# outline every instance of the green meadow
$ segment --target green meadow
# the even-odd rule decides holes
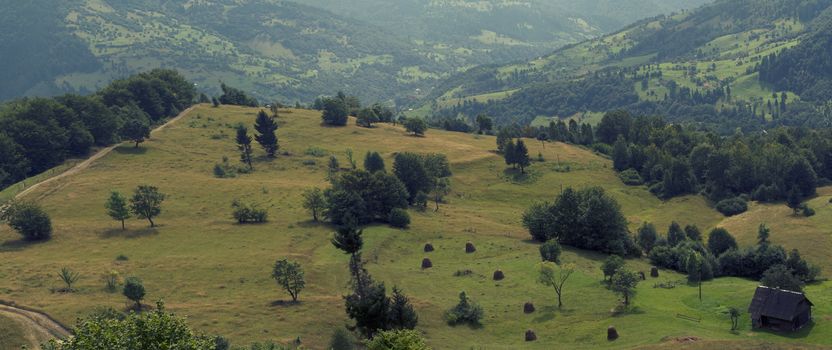
[[[353,149],[360,167],[366,151],[380,151],[390,170],[394,153],[406,151],[445,153],[452,164],[452,192],[437,211],[410,211],[413,221],[408,231],[378,225],[366,227],[363,257],[371,274],[390,289],[396,285],[410,297],[419,315],[418,329],[436,349],[609,348],[775,349],[832,347],[832,294],[829,282],[807,286],[807,294],[815,304],[813,325],[792,335],[753,331],[746,313],[742,314],[739,331],[731,333],[727,308],[746,309],[758,282],[724,277],[704,284],[701,302],[696,287],[685,284],[685,276],[667,271],[640,283],[631,307],[626,312],[614,313],[619,298],[605,287],[600,267],[605,255],[566,248],[561,260],[578,266],[565,288],[564,307],[558,310],[555,291],[537,283],[538,248],[521,226],[521,212],[535,201],[552,200],[565,187],[602,186],[621,204],[633,230],[643,222],[653,222],[662,232],[673,220],[708,230],[719,225],[729,228],[743,245],[753,243],[757,226],[764,221],[772,227],[772,240],[789,248],[798,247],[809,260],[824,267],[824,277],[832,270],[829,260],[832,189],[824,188],[812,203],[818,214],[809,220],[791,217],[786,206],[752,205],[750,212],[727,220],[698,195],[661,201],[642,187],[625,187],[612,169],[611,161],[581,147],[527,140],[534,163],[525,176],[507,170],[492,137],[430,130],[425,137],[410,137],[401,127],[381,124],[370,130],[351,125],[339,128],[321,126],[319,111],[280,110],[280,157],[269,161],[258,148],[254,172],[229,179],[214,178],[212,168],[225,157],[236,164],[238,157],[233,138],[236,123],[252,125],[258,109],[201,105],[179,122],[163,130],[137,148],[124,144],[80,173],[48,184],[25,198],[40,203],[52,217],[55,232],[50,242],[27,244],[5,226],[0,232],[0,298],[42,310],[68,325],[102,306],[125,310],[129,302],[119,293],[107,293],[103,277],[113,269],[123,277],[141,277],[148,292],[146,305],[162,299],[170,310],[185,316],[200,333],[226,335],[236,346],[267,339],[287,343],[299,337],[306,348],[325,349],[333,330],[353,324],[345,315],[343,296],[349,291],[348,257],[328,243],[334,229],[323,223],[314,223],[300,204],[304,188],[326,186],[328,155],[337,156],[342,167],[348,167],[345,149]],[[104,204],[111,190],[129,194],[139,184],[155,185],[168,195],[156,228],[151,230],[146,222],[131,218],[125,232],[105,214]],[[285,257],[302,263],[307,282],[298,304],[286,303],[291,297],[279,289],[270,275],[274,261]],[[485,309],[482,327],[447,326],[442,314],[456,303],[461,290]],[[237,197],[269,208],[270,222],[260,225],[238,225],[231,217],[231,202]],[[65,266],[82,274],[75,293],[56,293],[61,284],[56,273]],[[632,270],[649,272],[649,261],[638,259],[626,262]],[[622,337],[612,342],[606,340],[607,326],[615,326]],[[524,315],[523,303],[533,302],[538,311]],[[524,333],[531,328],[539,340],[525,343]],[[499,269],[507,276],[500,282],[492,280],[492,273]],[[424,270],[419,267],[423,258],[430,258],[434,267]],[[424,254],[422,246],[430,241],[437,251]],[[472,242],[478,251],[465,254],[465,242]],[[670,289],[657,287],[659,283],[676,285]],[[472,272],[456,278],[457,270]],[[691,322],[678,315],[700,319]]]

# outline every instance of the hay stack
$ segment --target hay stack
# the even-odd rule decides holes
[[[608,341],[613,341],[617,339],[618,339],[619,336],[617,331],[614,326],[609,326],[608,328],[608,332],[607,337]]]
[[[432,244],[430,243],[426,243],[424,247],[424,252],[433,252],[434,250],[434,248]]]
[[[529,342],[538,340],[537,339],[537,337],[533,330],[527,330],[525,334],[525,341]]]
[[[651,277],[655,278],[659,277],[659,272],[657,267],[655,266],[654,265],[651,269],[651,274],[650,272]]]
[[[466,253],[473,253],[477,250],[476,249],[472,242],[467,242],[465,247]]]
[[[525,314],[529,314],[535,312],[535,308],[533,304],[534,303],[528,302],[524,304],[524,308],[523,309]]]
[[[500,281],[504,279],[505,278],[504,273],[500,270],[496,270],[493,275],[493,280],[498,281]]]
[[[432,263],[430,259],[426,258],[424,258],[421,265],[422,269],[432,268]]]

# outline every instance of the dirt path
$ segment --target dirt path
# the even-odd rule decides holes
[[[48,341],[55,338],[64,338],[70,335],[69,331],[61,325],[42,313],[31,311],[10,306],[4,304],[0,304],[0,316],[5,317],[19,324],[23,332],[22,336],[28,343],[28,348],[35,349],[39,349],[41,343]]]
[[[15,196],[15,199],[20,199],[43,185],[71,176],[90,167],[92,163],[108,154],[122,144],[116,144],[103,149],[102,149],[84,161],[65,171],[59,174],[32,185]],[[181,119],[197,106],[195,105],[183,111],[175,117],[151,131],[151,136],[156,133],[162,130]]]

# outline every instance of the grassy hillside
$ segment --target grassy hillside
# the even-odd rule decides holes
[[[44,0],[24,2],[1,1],[0,48],[10,53],[0,72],[7,84],[0,88],[0,101],[20,96],[94,91],[113,79],[159,67],[179,69],[206,91],[216,93],[219,80],[251,92],[261,99],[310,102],[321,93],[333,93],[337,90],[354,90],[363,99],[382,100],[420,96],[416,89],[427,90],[440,79],[476,65],[524,59],[610,31],[650,13],[620,15],[614,10],[597,19],[586,8],[565,14],[559,7],[507,2],[481,9],[479,2],[430,3],[422,17],[407,4],[389,6],[366,2],[349,8],[388,8],[390,12],[369,17],[326,4],[272,0],[243,0],[157,1],[69,0],[57,4]],[[400,26],[414,15],[433,31],[426,33],[412,26]],[[672,9],[700,3],[705,0],[679,0],[660,8]],[[320,5],[331,11],[309,5]]]
[[[718,1],[694,10],[644,20],[615,33],[567,47],[526,62],[477,68],[446,80],[423,104],[434,108],[415,109],[423,115],[440,114],[455,115],[460,112],[473,116],[479,113],[491,114],[504,122],[517,121],[525,125],[540,116],[567,118],[578,112],[602,112],[617,108],[626,108],[644,114],[664,114],[671,118],[718,124],[719,120],[742,119],[726,129],[779,118],[781,114],[776,110],[781,94],[786,94],[788,105],[801,100],[796,91],[777,79],[789,80],[788,76],[780,78],[785,68],[769,68],[777,77],[766,77],[772,81],[778,80],[778,85],[768,83],[759,77],[759,64],[769,57],[797,47],[807,40],[805,47],[823,47],[827,39],[813,34],[812,28],[825,28],[828,16],[819,16],[832,2],[803,0],[743,0],[739,1]],[[800,61],[801,66],[790,70],[790,76],[819,75],[809,74],[810,70],[828,66],[822,54],[813,58],[787,58],[779,66]],[[480,102],[456,108],[444,107],[441,102],[448,99],[468,99],[472,96],[510,92],[512,97],[488,103]],[[809,89],[802,85],[813,102],[823,102],[826,98],[817,98],[815,90],[825,91],[827,85],[819,84],[820,88]],[[800,105],[801,112],[813,108]]]
[[[318,111],[281,110],[279,137],[283,155],[274,161],[258,158],[254,173],[231,179],[215,179],[211,168],[225,156],[237,160],[232,126],[240,122],[253,125],[256,109],[229,107],[213,108],[203,105],[137,149],[124,145],[79,174],[50,184],[27,197],[42,204],[52,217],[56,232],[48,243],[26,244],[6,228],[0,231],[0,297],[44,310],[66,324],[102,305],[124,310],[128,303],[121,294],[105,292],[103,276],[114,269],[124,276],[140,276],[148,290],[147,304],[162,298],[172,311],[189,316],[190,323],[201,332],[225,335],[238,345],[258,340],[290,341],[299,336],[306,347],[323,349],[334,329],[347,324],[342,296],[348,291],[347,258],[328,243],[333,228],[312,222],[300,204],[304,188],[325,185],[327,157],[308,156],[306,150],[318,146],[347,164],[343,151],[351,147],[358,156],[369,150],[382,152],[389,170],[395,151],[439,152],[447,154],[453,168],[453,192],[438,212],[412,212],[412,229],[402,231],[380,226],[366,227],[364,255],[371,273],[390,288],[397,286],[410,296],[420,317],[418,328],[436,349],[481,348],[674,348],[684,345],[694,348],[790,348],[799,344],[832,345],[832,296],[829,283],[807,286],[808,295],[816,305],[814,326],[789,336],[752,331],[747,314],[741,318],[741,331],[732,335],[726,309],[731,306],[746,309],[757,282],[727,277],[703,284],[704,301],[698,301],[696,288],[683,283],[672,289],[654,288],[657,283],[685,280],[683,275],[663,271],[660,278],[641,282],[630,313],[611,315],[618,298],[604,287],[600,267],[603,255],[568,249],[561,259],[579,266],[566,289],[563,309],[557,310],[554,292],[536,283],[538,248],[520,226],[520,214],[533,201],[553,199],[562,186],[602,186],[619,201],[633,228],[647,220],[664,229],[673,220],[707,229],[724,223],[748,243],[751,229],[764,219],[772,225],[774,241],[807,248],[804,254],[814,262],[828,264],[828,251],[810,248],[831,242],[823,227],[832,215],[829,208],[820,209],[814,219],[777,226],[765,207],[755,207],[743,218],[725,220],[700,197],[690,196],[662,202],[641,187],[624,187],[611,169],[611,162],[587,150],[563,144],[527,141],[532,155],[541,153],[547,161],[534,164],[525,178],[506,171],[503,160],[493,152],[495,138],[430,130],[425,138],[408,137],[402,128],[382,124],[373,129],[321,127]],[[105,215],[104,203],[112,189],[127,193],[140,184],[154,184],[169,196],[155,230],[140,220],[129,220],[126,233]],[[285,303],[290,297],[277,288],[269,273],[275,260],[284,257],[299,261],[306,272],[307,287],[298,306]],[[441,314],[455,304],[462,289],[485,308],[483,328],[448,327]],[[269,207],[270,223],[241,227],[229,216],[232,199],[243,198]],[[75,294],[52,293],[61,284],[55,274],[65,266],[82,273]],[[606,327],[615,325],[622,337],[613,343],[606,340]],[[645,260],[631,260],[628,265],[639,272],[650,270]],[[522,341],[525,330],[534,329],[540,339],[533,344]],[[524,316],[521,308],[526,301],[534,302],[538,312]],[[505,272],[506,279],[497,283],[490,278],[497,268]],[[433,269],[420,270],[420,261],[427,256],[433,261]],[[464,254],[466,241],[476,244],[477,253]],[[453,277],[456,270],[473,270],[469,277]],[[702,318],[700,323],[685,321],[676,314]],[[438,249],[426,254],[421,249],[429,241]],[[826,189],[817,201],[826,201],[831,190]],[[126,261],[115,260],[120,254],[129,257]],[[568,165],[571,172],[555,171]],[[783,208],[770,207],[779,216]]]

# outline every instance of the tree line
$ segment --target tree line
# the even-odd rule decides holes
[[[163,119],[177,115],[192,104],[196,96],[195,87],[176,71],[158,69],[113,82],[95,94],[84,96],[70,94],[52,98],[25,98],[5,103],[0,110],[0,188],[6,187],[27,177],[50,169],[70,157],[86,155],[92,147],[109,145],[124,140],[131,140],[138,144],[148,137],[151,125],[160,123]]]
[[[722,203],[732,215],[737,213],[731,208],[734,203],[752,199],[765,202],[788,200],[791,206],[799,206],[802,199],[814,195],[817,187],[832,178],[832,130],[784,127],[746,134],[738,132],[730,136],[720,136],[713,132],[682,125],[669,123],[659,117],[632,116],[623,110],[606,113],[598,127],[597,134],[599,141],[612,146],[608,151],[612,157],[614,167],[628,184],[647,184],[651,192],[662,198],[670,198],[686,194],[701,193],[716,203],[727,200],[732,201]]]

